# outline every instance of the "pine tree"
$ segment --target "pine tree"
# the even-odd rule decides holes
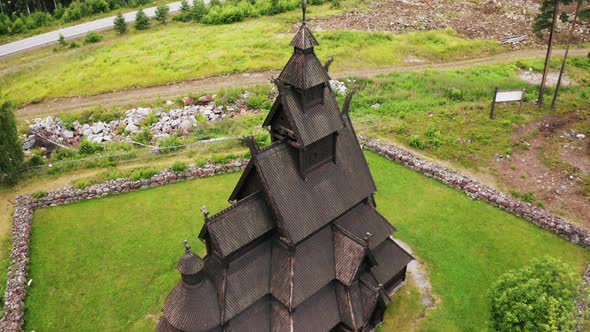
[[[147,16],[141,8],[137,12],[135,22],[135,26],[136,30],[145,30],[149,28],[150,24],[148,16]]]
[[[114,27],[116,31],[120,34],[124,34],[127,30],[127,23],[125,20],[125,19],[121,13],[119,12],[115,19],[114,20]]]
[[[169,12],[169,8],[168,6],[163,4],[164,5],[159,5],[156,9],[156,13],[155,11],[156,17],[156,21],[157,19],[160,23],[165,24],[166,22],[167,16]]]
[[[18,137],[16,125],[16,120],[13,112],[11,103],[0,100],[0,180],[10,184],[16,183],[16,176],[23,162],[24,156]]]
[[[200,22],[203,16],[205,16],[208,12],[207,8],[202,0],[194,0],[193,6],[191,9],[191,17],[193,21]]]

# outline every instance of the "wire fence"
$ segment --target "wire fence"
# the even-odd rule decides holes
[[[243,137],[224,137],[198,141],[186,144],[166,147],[156,147],[143,145],[145,148],[127,152],[108,154],[104,154],[68,160],[58,161],[36,166],[30,166],[20,171],[29,175],[56,172],[63,170],[70,170],[82,167],[91,167],[112,166],[125,163],[130,163],[184,155],[190,155],[191,153],[208,152],[217,152],[241,146],[245,146],[243,142]],[[367,134],[368,130],[387,126],[395,121],[389,121],[383,122],[377,118],[371,118],[352,122],[357,132]]]

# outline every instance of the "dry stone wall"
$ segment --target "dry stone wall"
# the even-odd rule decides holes
[[[360,138],[365,147],[387,158],[419,172],[426,176],[436,179],[455,188],[463,191],[472,198],[484,200],[495,206],[527,220],[543,228],[559,235],[572,242],[585,247],[590,246],[590,232],[577,226],[566,220],[532,204],[524,202],[489,186],[484,185],[473,179],[444,167],[428,161],[406,150],[390,144],[384,144],[376,140],[367,140]]]
[[[246,167],[248,159],[222,164],[207,164],[202,167],[189,167],[185,172],[175,172],[169,169],[163,170],[148,179],[135,180],[127,179],[111,180],[82,189],[71,187],[54,190],[39,198],[34,198],[30,195],[17,197],[13,221],[11,259],[5,293],[4,315],[0,322],[0,331],[16,332],[21,330],[24,320],[24,301],[28,282],[29,242],[34,210],[38,208],[68,204],[83,200],[94,199],[127,192],[154,187],[186,180],[226,173],[241,171]],[[472,198],[485,200],[491,204],[523,218],[572,242],[585,247],[590,246],[590,232],[582,229],[565,220],[531,204],[521,201],[457,172],[428,161],[406,150],[393,145],[382,143],[376,140],[369,140],[359,137],[359,141],[368,149],[428,176],[463,191]],[[590,284],[590,265],[584,276],[584,281]]]
[[[69,204],[77,201],[94,199],[141,189],[145,189],[191,179],[211,176],[219,174],[242,171],[249,161],[245,159],[224,164],[207,164],[202,167],[190,167],[184,172],[175,172],[169,169],[162,170],[150,178],[138,180],[124,179],[111,180],[82,189],[74,187],[68,187],[48,192],[44,197],[34,198],[30,195],[19,196],[16,200],[12,230],[12,248],[4,298],[5,302],[4,309],[4,315],[0,321],[0,332],[15,332],[20,331],[24,322],[24,301],[28,284],[29,242],[34,210],[37,208]]]

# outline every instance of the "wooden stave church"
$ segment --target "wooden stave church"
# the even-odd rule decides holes
[[[405,280],[407,265],[414,258],[394,242],[391,236],[396,229],[376,210],[374,194],[377,190],[348,114],[351,94],[347,97],[341,113],[329,83],[328,68],[331,62],[322,65],[314,53],[314,47],[319,44],[304,22],[290,44],[294,49],[293,55],[275,82],[280,92],[263,126],[269,128],[273,144],[260,150],[253,141],[249,142],[252,158],[230,197],[231,206],[211,217],[205,211],[205,223],[198,237],[206,244],[207,255],[202,259],[187,247],[177,266],[182,278],[166,300],[157,331],[370,331],[381,322],[391,295]]]

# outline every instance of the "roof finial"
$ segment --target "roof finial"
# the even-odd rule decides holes
[[[306,23],[306,14],[307,0],[302,0],[302,8],[303,16],[303,20],[302,24],[305,25]]]
[[[202,213],[203,212],[205,219],[207,219],[209,214],[209,213],[206,206],[204,204],[201,208]]]
[[[186,239],[182,241],[184,242],[183,243],[185,247],[185,252],[188,253],[190,252],[190,249],[191,247]]]

